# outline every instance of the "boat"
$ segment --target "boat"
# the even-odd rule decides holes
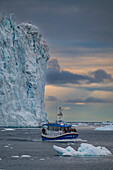
[[[61,118],[63,115],[61,107],[59,109],[60,113],[58,115],[60,119],[58,120],[60,121],[53,122],[49,122],[44,124],[42,128],[42,132],[41,137],[42,137],[42,141],[56,141],[54,140],[58,141],[69,140],[74,140],[78,137],[78,133],[76,129],[71,124],[67,124],[67,123],[61,120]]]

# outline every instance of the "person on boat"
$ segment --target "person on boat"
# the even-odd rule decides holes
[[[72,132],[74,130],[71,128],[70,127],[69,132]]]
[[[73,132],[77,132],[77,130],[75,129],[73,129]]]
[[[65,133],[67,133],[67,131],[65,127],[63,131]]]
[[[47,135],[46,130],[43,126],[42,131],[42,133],[46,135]]]

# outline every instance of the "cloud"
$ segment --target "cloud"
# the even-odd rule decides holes
[[[46,78],[46,83],[49,84],[65,84],[70,83],[75,84],[79,84],[79,80],[85,80],[90,79],[86,76],[80,75],[72,73],[68,71],[65,71],[61,70],[57,60],[55,59],[51,59],[48,63]]]
[[[64,110],[70,110],[72,108],[68,107],[64,107]]]
[[[112,80],[112,76],[104,71],[105,70],[97,70],[91,73],[92,77],[91,81],[89,82],[95,82],[96,83],[103,82],[105,79]]]
[[[90,91],[106,91],[111,92],[109,91],[113,92],[113,83],[110,87],[109,85],[107,86],[103,86],[103,83],[102,85],[98,87],[99,86],[90,86],[80,87],[83,89]]]
[[[61,69],[59,64],[57,60],[55,59],[50,59],[52,60],[48,61],[48,64],[46,78],[46,84],[54,84],[58,85],[71,83],[69,84],[82,84],[83,82],[91,84],[89,83],[99,83],[104,82],[105,79],[111,81],[112,81],[112,76],[104,71],[105,70],[97,70],[93,72],[89,75],[83,75],[77,74],[67,71],[65,71]]]
[[[68,103],[76,103],[74,104],[79,103],[112,103],[113,101],[113,100],[109,99],[105,99],[92,97],[89,97],[85,99],[69,99],[65,101]]]
[[[103,55],[101,56],[103,59],[105,54],[108,58],[108,56],[113,54],[113,45],[106,42],[98,42],[96,39],[96,41],[85,39],[87,40],[78,40],[80,39],[72,40],[73,39],[66,41],[67,40],[63,40],[59,38],[59,40],[49,41],[49,43],[50,49],[52,54],[60,56],[70,57],[70,56],[74,58],[79,56],[80,57],[86,56],[86,57],[88,56],[92,58],[92,56]]]
[[[55,71],[60,71],[60,66],[57,60],[56,59],[53,59],[49,60],[47,67],[48,69],[57,70]]]
[[[57,98],[53,96],[48,96],[46,99],[46,101],[57,101]]]
[[[113,4],[113,1],[111,0],[108,2],[104,0],[102,1],[97,0],[93,1],[89,0],[84,1],[66,0],[58,1],[60,0],[42,0],[44,1],[38,0],[10,0],[10,4],[9,2],[8,4],[9,0],[0,0],[0,8],[5,11],[9,14],[11,12],[15,13],[18,22],[22,22],[28,20],[32,21],[34,25],[35,24],[42,28],[42,29],[45,34],[47,34],[48,40],[59,40],[59,42],[63,39],[68,40],[67,43],[70,40],[75,40],[83,42],[87,40],[92,41],[104,42],[111,43],[113,44],[112,32],[113,24],[112,20],[113,16],[112,8]]]

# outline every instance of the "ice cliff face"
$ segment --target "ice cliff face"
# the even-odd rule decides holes
[[[1,14],[0,21],[0,126],[35,126],[39,125],[44,120],[46,116],[44,104],[44,93],[45,81],[46,67],[46,63],[49,58],[49,52],[48,47],[44,40],[43,41],[42,35],[37,27],[30,24],[24,23],[17,26],[15,22],[14,15],[10,15],[8,19],[4,13]]]

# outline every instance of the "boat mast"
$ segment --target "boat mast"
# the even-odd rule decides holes
[[[59,111],[58,115],[59,117],[59,121],[61,121],[63,116],[63,112],[62,114],[63,109],[60,107],[59,106]]]

